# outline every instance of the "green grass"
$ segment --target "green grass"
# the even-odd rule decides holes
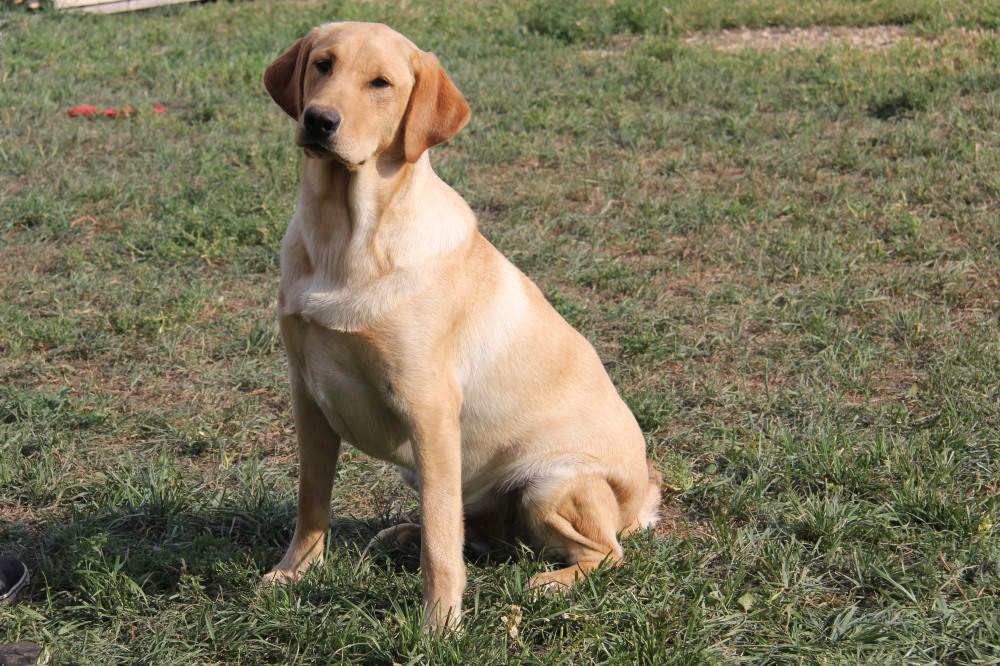
[[[34,580],[16,604],[0,608],[0,641],[44,641],[57,664],[465,663],[826,663],[933,664],[1000,663],[1000,99],[1000,8],[990,0],[672,2],[668,11],[652,0],[462,3],[252,2],[195,5],[114,17],[0,11],[0,262],[0,553],[25,558]],[[265,66],[315,23],[342,18],[386,21],[438,55],[474,108],[467,130],[433,154],[436,169],[479,211],[482,231],[538,283],[558,309],[593,342],[640,422],[668,489],[663,526],[627,541],[625,567],[593,577],[568,597],[533,597],[524,585],[545,564],[534,557],[471,565],[464,633],[442,640],[421,633],[418,559],[413,552],[364,553],[369,537],[416,505],[386,466],[349,451],[341,465],[328,563],[288,591],[257,591],[256,583],[290,541],[297,470],[281,347],[274,321],[278,244],[294,205],[300,157],[291,142],[292,127],[259,83]],[[705,37],[722,28],[901,26],[906,38],[879,49],[853,48],[835,40],[813,48],[718,50]],[[82,104],[140,109],[131,120],[71,119],[64,111]]]

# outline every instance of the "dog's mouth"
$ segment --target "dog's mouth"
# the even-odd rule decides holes
[[[303,141],[305,142],[297,142],[298,146],[303,149],[307,156],[319,159],[335,157],[334,152],[319,142]]]
[[[295,137],[295,144],[304,150],[307,156],[320,159],[334,157],[335,153],[330,141],[331,135],[315,132],[311,132],[300,126]]]
[[[303,150],[307,157],[319,160],[331,160],[337,162],[351,170],[365,164],[366,159],[356,163],[346,159],[331,149],[319,142],[310,142],[297,142],[297,146]]]

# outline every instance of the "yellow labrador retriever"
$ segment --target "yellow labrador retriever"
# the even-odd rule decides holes
[[[618,536],[654,523],[660,499],[660,475],[647,463],[643,433],[611,383],[593,347],[557,314],[537,288],[478,232],[472,210],[431,168],[427,149],[454,136],[468,121],[470,109],[435,57],[384,25],[344,22],[317,26],[266,69],[264,84],[275,102],[297,122],[296,141],[306,155],[297,207],[281,250],[280,326],[287,355],[300,463],[297,522],[291,545],[265,582],[292,581],[322,557],[330,516],[331,489],[342,441],[395,465],[419,493],[422,525],[404,524],[381,532],[376,539],[420,543],[426,623],[435,629],[457,623],[466,580],[462,545],[478,550],[518,539],[562,560],[569,566],[534,577],[532,586],[567,586],[602,563],[623,558]]]

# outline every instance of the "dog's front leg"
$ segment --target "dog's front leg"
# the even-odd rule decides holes
[[[293,414],[297,437],[300,471],[298,489],[297,520],[292,541],[285,555],[272,571],[264,577],[263,584],[283,584],[296,581],[312,564],[322,562],[326,535],[329,528],[332,487],[338,461],[341,439],[330,426],[325,416],[307,391],[300,376],[293,368],[291,372],[291,387]]]
[[[425,623],[429,629],[440,631],[448,627],[457,627],[460,619],[461,601],[466,582],[463,548],[464,532],[463,524],[460,415],[460,401],[455,388],[445,397],[439,392],[434,403],[416,410],[417,415],[414,419],[414,441],[419,478],[421,517],[421,565],[424,593]]]

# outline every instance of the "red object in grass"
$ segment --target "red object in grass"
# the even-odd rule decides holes
[[[88,105],[76,107],[67,111],[67,114],[71,117],[89,117],[101,115],[107,118],[117,119],[122,118],[129,118],[137,114],[135,109],[130,107],[117,109],[110,108],[106,109],[102,112],[98,112],[96,108]],[[151,113],[157,115],[165,113],[166,107],[162,105],[153,105]]]
[[[81,106],[71,109],[67,112],[70,117],[88,117],[96,115],[97,111],[95,107],[91,106]]]
[[[104,111],[104,115],[109,118],[117,119],[124,118],[128,118],[134,115],[134,108],[125,108],[123,109],[107,109]]]

